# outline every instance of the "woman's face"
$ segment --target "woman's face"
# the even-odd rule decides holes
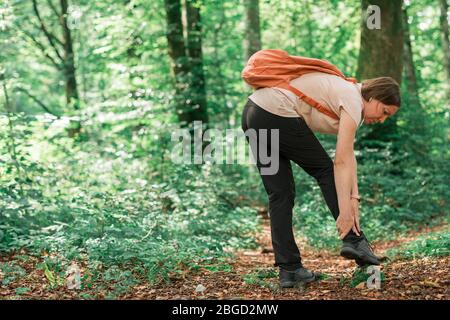
[[[375,99],[371,99],[370,101],[365,103],[364,110],[364,124],[382,123],[389,117],[394,115],[398,111],[398,107],[393,105],[386,105],[379,101]]]

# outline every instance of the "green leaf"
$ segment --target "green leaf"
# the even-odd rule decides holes
[[[52,271],[50,271],[46,263],[44,265],[44,273],[49,282],[51,286],[55,286],[56,284],[56,280],[54,275]]]
[[[15,293],[18,295],[21,295],[26,293],[30,291],[31,290],[27,287],[19,287],[15,289]]]

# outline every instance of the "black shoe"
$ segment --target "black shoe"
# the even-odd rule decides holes
[[[380,258],[375,255],[371,246],[364,234],[361,239],[349,241],[344,241],[343,246],[341,250],[340,255],[348,259],[355,260],[359,266],[374,265],[381,265]]]
[[[299,269],[291,271],[280,268],[279,276],[280,288],[291,288],[298,285],[312,282],[318,279],[315,274],[304,267],[297,268]]]

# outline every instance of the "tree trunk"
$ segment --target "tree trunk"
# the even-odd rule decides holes
[[[245,0],[246,20],[245,19],[246,25],[246,40],[245,44],[246,54],[247,59],[257,51],[261,50],[261,34],[260,27],[259,0]]]
[[[48,4],[52,12],[58,17],[62,30],[62,40],[48,29],[46,23],[43,18],[38,7],[37,0],[32,1],[33,10],[38,21],[40,30],[45,36],[50,46],[48,47],[42,43],[35,37],[24,29],[24,34],[30,38],[42,52],[44,55],[58,71],[62,71],[64,75],[65,85],[66,101],[68,105],[73,104],[74,109],[79,109],[79,97],[76,78],[76,72],[74,54],[71,33],[67,23],[68,9],[68,0],[60,0],[60,12],[56,9],[51,0],[47,1]],[[62,48],[63,53],[59,52]]]
[[[207,119],[206,108],[206,95],[203,93],[203,101],[193,100],[196,98],[202,98],[201,92],[194,97],[192,94],[192,81],[195,77],[192,74],[190,62],[190,58],[188,55],[183,34],[182,11],[182,6],[180,0],[165,0],[167,31],[168,50],[172,63],[172,69],[175,79],[175,102],[178,120],[182,126],[187,126],[196,120],[205,121]],[[196,56],[200,59],[201,67],[201,75],[197,74],[199,78],[204,77],[203,73],[201,45],[201,38],[199,43],[193,43],[193,34],[191,31],[190,54]],[[204,80],[201,80],[200,90],[205,91]],[[199,109],[192,109],[195,104],[200,105]]]
[[[196,0],[186,0],[187,32],[187,46],[189,59],[190,73],[190,96],[187,104],[191,113],[192,121],[197,120],[204,122],[205,124],[208,122],[207,107],[206,86],[203,65],[202,42],[202,29],[200,11],[200,1]]]
[[[167,27],[167,33],[168,49],[169,55],[172,61],[172,69],[175,79],[175,101],[178,119],[183,126],[191,122],[190,115],[185,106],[185,96],[187,85],[187,81],[186,79],[188,71],[187,57],[183,33],[183,27],[181,15],[181,5],[180,0],[165,0],[166,19]]]
[[[420,101],[418,93],[418,87],[417,83],[416,70],[413,58],[412,47],[409,29],[407,9],[405,7],[403,10],[404,43],[404,65],[405,77],[407,86],[408,98],[408,104],[409,108],[413,107],[415,109],[420,112],[419,108],[421,108]]]
[[[446,89],[447,99],[450,99],[450,59],[449,36],[449,28],[447,14],[448,16],[448,5],[447,0],[440,0],[440,7],[441,11],[440,16],[441,40],[444,53],[444,64],[446,79]]]
[[[365,19],[362,19],[361,30],[361,42],[358,65],[357,77],[361,80],[384,76],[389,76],[395,79],[399,84],[401,83],[403,55],[403,38],[402,15],[402,0],[370,0],[362,0],[362,14],[364,17],[369,4],[376,5],[380,8],[381,16],[381,29],[369,29]],[[382,141],[394,141],[397,137],[396,121],[388,119],[385,123],[373,125],[373,129],[366,139]]]
[[[220,103],[221,107],[220,113],[227,122],[229,123],[235,119],[229,117],[232,113],[231,108],[227,107],[227,91],[225,83],[225,77],[222,70],[222,60],[219,52],[220,48],[219,37],[222,32],[222,29],[226,21],[223,2],[218,9],[220,12],[220,19],[218,23],[216,23],[213,32],[213,38],[212,45],[214,49],[214,57],[215,73],[216,77],[214,78],[216,82],[213,85],[220,99]]]
[[[408,111],[403,118],[406,122],[407,127],[409,132],[407,137],[412,139],[415,143],[402,146],[405,149],[412,152],[421,157],[427,155],[429,149],[426,132],[427,129],[425,125],[426,115],[422,107],[419,96],[415,64],[414,63],[409,27],[407,8],[405,7],[403,11],[404,45],[404,79],[406,87],[406,91],[402,98],[403,100],[403,105],[407,106]]]
[[[66,85],[65,86],[66,96],[66,100],[68,105],[73,104],[75,110],[79,110],[79,104],[78,102],[79,98],[76,77],[76,73],[72,40],[71,33],[67,23],[68,9],[68,0],[60,0],[61,12],[61,23],[63,31],[64,57],[64,69]]]

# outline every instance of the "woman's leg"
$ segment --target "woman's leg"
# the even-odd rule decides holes
[[[287,270],[295,270],[302,266],[300,253],[295,241],[292,226],[292,210],[294,205],[295,193],[295,187],[290,160],[280,154],[278,160],[278,169],[276,173],[272,175],[262,174],[260,169],[266,166],[262,164],[258,156],[257,150],[252,150],[253,154],[257,155],[255,159],[264,186],[269,198],[269,211],[271,230],[271,235],[275,258],[275,262],[274,266],[280,266]],[[244,132],[248,129],[274,129],[278,127],[280,123],[274,119],[270,113],[261,112],[260,107],[256,108],[250,100],[245,107],[242,116],[242,128]],[[279,151],[270,145],[270,135],[267,139],[267,145],[269,154]],[[257,134],[257,146],[259,146],[259,138]],[[287,117],[286,122],[291,121]]]

